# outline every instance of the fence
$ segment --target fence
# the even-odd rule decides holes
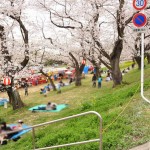
[[[33,149],[36,150],[43,150],[57,148],[69,146],[84,144],[94,142],[99,142],[100,146],[99,145],[99,150],[102,150],[102,118],[100,114],[94,111],[90,111],[88,112],[87,112],[71,116],[59,119],[44,123],[37,125],[32,126],[31,129],[32,127],[33,142]],[[60,145],[53,146],[49,147],[41,148],[36,149],[35,142],[35,128],[36,128],[46,125],[51,124],[62,121],[78,117],[86,115],[88,115],[89,114],[93,114],[97,115],[100,120],[100,124],[99,133],[100,137],[99,139],[95,139],[84,141],[72,143]]]

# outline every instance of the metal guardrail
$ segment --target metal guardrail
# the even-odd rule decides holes
[[[141,33],[141,96],[144,100],[150,104],[150,100],[144,96],[144,33]]]
[[[67,117],[59,119],[44,123],[32,126],[29,128],[32,128],[33,144],[33,149],[36,150],[43,150],[57,148],[70,146],[83,144],[95,142],[99,142],[100,143],[99,150],[102,150],[102,118],[100,114],[95,111],[90,111],[88,112],[83,113],[75,115],[74,115]],[[99,131],[100,137],[99,139],[95,139],[84,141],[79,142],[71,143],[60,145],[53,146],[49,147],[40,148],[36,149],[35,142],[35,128],[39,128],[38,127],[46,125],[51,124],[62,121],[70,119],[75,118],[86,115],[88,115],[89,114],[93,114],[97,115],[100,120],[100,127]]]

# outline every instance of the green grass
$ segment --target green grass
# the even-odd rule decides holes
[[[131,66],[133,63],[133,61],[126,61],[128,62],[121,63],[120,66],[121,69],[124,69],[128,67],[132,67]]]
[[[135,146],[149,141],[150,137],[150,105],[143,100],[140,96],[140,91],[139,87],[140,81],[140,70],[135,69],[124,75],[123,79],[124,83],[116,88],[112,88],[112,82],[106,82],[103,78],[102,89],[92,88],[91,83],[92,75],[87,75],[85,79],[82,80],[82,87],[76,87],[73,85],[62,88],[62,94],[56,94],[56,92],[50,92],[46,98],[39,94],[39,90],[31,93],[31,91],[28,97],[22,96],[23,101],[26,105],[25,107],[19,110],[13,111],[10,105],[7,110],[0,106],[0,118],[4,118],[8,123],[15,123],[18,119],[23,119],[26,124],[33,125],[57,119],[92,110],[96,111],[100,113],[103,119],[103,150],[127,150]],[[35,130],[36,136],[36,148],[61,144],[78,141],[94,139],[99,137],[99,122],[98,118],[94,115],[90,115],[73,119],[50,125],[46,125]],[[52,101],[58,103],[68,103],[70,107],[58,113],[32,113],[27,109],[38,104],[43,104],[49,102],[47,101]],[[6,149],[11,150],[28,150],[32,149],[32,133],[24,134],[19,141],[15,142],[11,141],[5,146],[1,146],[0,150]],[[88,144],[63,148],[59,148],[62,150],[98,150],[99,144],[97,143]],[[145,94],[150,100],[150,73],[150,66],[146,66],[145,71]]]

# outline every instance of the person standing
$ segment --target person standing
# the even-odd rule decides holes
[[[61,92],[61,84],[59,82],[57,85],[57,93],[60,94]]]
[[[25,91],[25,95],[29,96],[28,95],[28,84],[26,82],[24,86]]]
[[[93,86],[94,87],[96,87],[96,75],[94,74],[92,78]]]
[[[70,77],[69,82],[70,85],[73,81],[72,77]]]
[[[102,78],[100,75],[98,78],[98,88],[101,88]]]

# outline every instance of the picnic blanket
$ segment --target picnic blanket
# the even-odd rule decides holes
[[[57,106],[56,110],[38,110],[37,111],[38,107],[46,107],[46,105],[44,104],[40,105],[38,105],[28,109],[31,111],[34,111],[32,110],[36,111],[41,112],[58,112],[67,107],[68,107],[68,104],[61,104],[57,105]],[[34,109],[35,109],[37,110],[35,110]]]

